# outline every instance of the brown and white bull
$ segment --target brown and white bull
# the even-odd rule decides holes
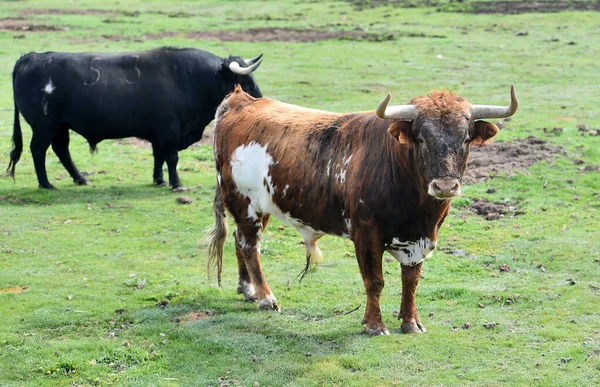
[[[217,111],[214,142],[217,182],[214,210],[216,220],[209,249],[209,264],[216,261],[220,285],[224,242],[227,232],[225,208],[232,214],[237,227],[234,233],[239,275],[238,292],[243,294],[246,300],[257,301],[261,309],[279,310],[279,305],[263,274],[259,258],[261,236],[272,214],[301,233],[305,241],[307,265],[322,258],[316,240],[327,234],[348,238],[353,241],[367,296],[367,303],[363,321],[367,333],[373,335],[389,335],[381,315],[379,298],[383,288],[382,255],[386,251],[400,262],[402,275],[401,331],[408,333],[426,332],[416,309],[416,292],[423,260],[431,256],[437,244],[438,231],[449,211],[452,198],[459,195],[471,144],[482,144],[497,134],[498,128],[493,124],[478,119],[509,117],[516,112],[519,103],[512,85],[510,106],[473,105],[451,91],[441,90],[413,99],[408,105],[388,106],[390,93],[374,112],[340,114],[304,108],[265,98],[254,98],[238,88],[223,101]]]

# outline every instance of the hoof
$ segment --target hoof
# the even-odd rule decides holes
[[[377,327],[378,328],[365,328],[365,333],[371,336],[386,336],[390,335],[390,333],[385,327],[381,328]]]
[[[163,180],[162,179],[160,180],[155,180],[154,183],[157,187],[164,187],[168,184]]]
[[[89,180],[86,179],[82,177],[83,178],[75,179],[74,178],[74,183],[81,186],[84,185],[90,185],[90,184]]]
[[[270,295],[264,299],[259,301],[259,309],[264,310],[273,310],[279,312],[280,312],[280,308],[274,296]]]
[[[425,333],[426,331],[425,327],[419,322],[415,322],[417,323],[402,323],[401,326],[401,332],[404,333],[414,334]]]
[[[52,184],[48,183],[48,184],[41,185],[43,184],[41,184],[37,186],[41,189],[56,190],[57,190]]]
[[[364,318],[361,323],[364,325],[368,325],[365,328],[365,333],[371,336],[386,336],[390,335],[390,333],[382,322],[380,323],[367,324],[365,319],[364,321]]]
[[[185,187],[182,185],[177,185],[179,186],[175,186],[172,188],[172,192],[180,192],[185,191]]]

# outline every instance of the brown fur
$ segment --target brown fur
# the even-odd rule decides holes
[[[416,109],[422,114],[432,119],[436,118],[447,117],[453,121],[470,109],[470,104],[466,99],[457,95],[452,91],[444,89],[440,91],[434,90],[427,95],[418,97],[411,100],[410,104],[415,105]]]

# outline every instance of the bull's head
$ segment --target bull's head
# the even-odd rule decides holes
[[[409,105],[387,106],[391,97],[391,93],[382,101],[376,112],[380,118],[394,120],[387,132],[403,144],[412,144],[416,150],[427,186],[428,194],[440,200],[448,200],[461,193],[461,182],[465,171],[471,144],[481,145],[498,133],[497,125],[479,119],[502,118],[511,116],[517,111],[518,103],[513,84],[511,87],[511,102],[509,106],[473,105],[450,91],[436,91],[424,96],[413,99]]]
[[[261,54],[254,58],[246,60],[240,57],[235,56],[231,56],[227,59],[224,60],[223,67],[229,71],[232,77],[231,86],[239,84],[245,92],[256,98],[262,97],[262,94],[252,74],[260,65],[262,62],[262,58],[263,54]],[[230,91],[232,87],[227,90]]]

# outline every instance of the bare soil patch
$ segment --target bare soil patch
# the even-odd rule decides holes
[[[20,12],[20,14],[25,16],[34,15],[111,15],[118,14],[121,12],[108,10],[98,9],[37,9],[33,9],[27,9]]]
[[[528,137],[530,138],[509,143],[497,143],[493,142],[481,147],[472,146],[467,170],[463,179],[464,184],[472,184],[481,183],[487,181],[490,177],[499,173],[506,173],[511,174],[516,171],[520,170],[524,170],[535,163],[546,160],[551,160],[557,155],[566,155],[566,152],[557,146],[549,145],[546,141],[533,136]]]
[[[239,31],[200,31],[192,32],[186,35],[188,38],[200,40],[212,39],[224,41],[263,42],[279,41],[288,42],[314,42],[322,40],[338,40],[342,39],[375,41],[394,40],[394,35],[390,34],[380,35],[368,33],[360,29],[349,31],[334,31],[312,30],[284,28],[273,28],[265,27]]]
[[[518,209],[514,204],[489,202],[486,198],[479,198],[471,204],[470,208],[479,215],[484,216],[486,220],[496,220],[502,218],[506,216],[513,216],[521,214]]]
[[[178,323],[191,323],[195,322],[199,320],[204,320],[212,318],[215,316],[215,312],[208,310],[203,311],[194,311],[180,316],[174,317],[172,321]]]
[[[192,40],[216,40],[226,42],[234,41],[241,42],[280,42],[309,43],[324,40],[345,40],[379,42],[396,40],[400,37],[435,38],[447,38],[443,35],[403,32],[374,34],[366,32],[358,27],[350,31],[334,31],[276,28],[261,28],[233,31],[198,31],[186,33],[179,31],[163,31],[144,35],[139,37],[118,35],[102,35],[101,38],[112,41],[129,41],[142,42],[146,40],[156,40],[178,36],[182,36]],[[86,38],[70,39],[77,44],[101,41],[100,37],[96,38]],[[104,22],[115,22],[109,19]]]
[[[25,20],[21,18],[4,18],[0,20],[0,30],[4,31],[27,32],[50,32],[66,31],[69,29],[66,27],[55,26],[40,24],[34,24]]]
[[[14,287],[6,288],[0,288],[0,294],[16,294],[21,293],[29,288],[27,287],[29,286],[12,286]]]
[[[517,14],[537,12],[540,13],[557,12],[570,10],[587,11],[600,11],[600,2],[596,1],[559,1],[549,0],[547,1],[484,1],[474,2],[472,13],[481,14]]]
[[[379,34],[366,32],[362,28],[358,27],[353,30],[347,31],[332,31],[305,29],[281,28],[275,28],[265,27],[246,30],[234,31],[200,31],[192,32],[186,35],[188,38],[199,40],[213,39],[223,41],[264,42],[270,42],[275,41],[303,43],[325,40],[356,40],[378,42],[396,40],[399,36],[406,37],[446,38],[442,35],[430,35],[418,33],[385,33]]]

